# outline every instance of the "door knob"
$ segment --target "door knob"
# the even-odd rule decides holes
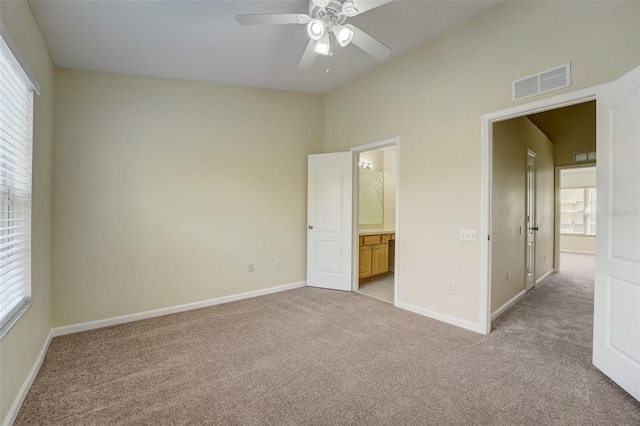
[[[538,231],[539,230],[539,226],[534,226],[536,227],[530,227],[530,230],[534,231]]]
[[[309,229],[313,229],[313,226],[311,225],[308,226]]]

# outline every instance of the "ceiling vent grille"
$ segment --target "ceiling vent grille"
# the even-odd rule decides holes
[[[547,70],[516,80],[512,82],[512,100],[514,101],[545,93],[565,87],[571,86],[571,80],[570,63]]]

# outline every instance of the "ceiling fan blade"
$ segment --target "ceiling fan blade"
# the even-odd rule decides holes
[[[345,8],[344,4],[348,5],[346,7],[345,14],[350,17],[355,16],[393,1],[394,0],[346,0],[343,4],[343,11]],[[353,11],[350,10],[353,6]]]
[[[365,32],[354,26],[353,30],[354,34],[351,43],[355,45],[367,53],[379,60],[386,59],[392,51],[391,49]]]
[[[316,41],[311,39],[310,40],[303,54],[298,66],[299,70],[309,70],[312,66],[315,61],[317,54],[314,49]]]
[[[311,20],[309,16],[304,14],[241,14],[236,16],[236,21],[243,25],[279,24],[303,24],[307,23]]]

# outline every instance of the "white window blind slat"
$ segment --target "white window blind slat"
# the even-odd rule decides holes
[[[6,224],[10,222],[20,221],[24,220],[26,223],[26,221],[30,221],[30,218],[28,217],[23,218],[25,219],[4,219],[0,220],[0,226],[5,226],[2,224]],[[9,225],[12,226],[18,226],[16,225]],[[28,224],[25,224],[25,226],[28,226]]]
[[[4,88],[3,93],[8,97],[19,99],[26,99],[25,90],[27,90],[26,86],[15,79],[12,75],[10,71],[4,63],[0,67],[0,75],[2,78]],[[5,55],[2,55],[2,59],[5,59]]]
[[[19,292],[24,292],[24,289],[21,283],[29,275],[24,269],[13,273],[12,277],[8,280],[4,290],[0,293],[0,297],[4,299],[7,294],[9,299],[14,293]]]
[[[2,82],[0,83],[5,90],[1,91],[3,92],[0,96],[1,98],[14,100],[17,105],[27,106],[29,98],[20,93],[24,89],[21,87],[19,87],[12,83],[11,79],[4,72],[0,72],[0,77],[2,77]]]
[[[9,127],[4,125],[4,121],[2,118],[2,114],[0,114],[0,130],[2,130],[2,139],[6,139],[7,146],[7,150],[11,149],[11,151],[17,150],[23,154],[27,154],[30,152],[29,149],[30,147],[22,145],[23,141],[19,139],[23,137],[18,134],[19,133],[9,131]]]
[[[18,150],[7,147],[2,147],[0,150],[0,160],[2,163],[1,165],[6,168],[14,167],[12,168],[18,167],[26,172],[25,175],[28,176],[31,174],[31,166],[27,163],[20,157],[25,156],[30,156],[32,153],[23,153]],[[0,139],[5,139],[0,136]]]
[[[20,120],[25,114],[28,108],[27,104],[20,105],[16,105],[16,100],[5,96],[0,96],[0,104],[3,108],[2,113],[8,116],[8,120],[13,123],[19,127],[24,123]]]
[[[8,182],[12,182],[16,184],[20,188],[24,190],[29,188],[31,182],[28,176],[21,175],[17,173],[10,168],[0,167],[0,176]]]
[[[11,305],[11,302],[24,297],[24,289],[18,283],[10,288],[4,293],[0,293],[0,296],[7,307]]]
[[[22,292],[24,291],[23,287],[21,283],[28,275],[24,269],[15,270],[10,273],[8,278],[6,281],[5,289],[0,292],[0,297],[4,298],[4,294],[9,294],[9,298],[14,292],[18,291]]]
[[[7,82],[7,78],[2,74],[0,74],[2,81],[0,81],[0,90],[3,90],[0,93],[0,99],[3,105],[7,106],[12,113],[17,114],[17,118],[22,117],[28,113],[29,107],[29,98],[23,96],[17,95],[12,91],[16,90],[10,86]]]
[[[18,233],[13,233],[4,235],[0,234],[0,241],[15,238],[22,237],[26,234],[22,232]]]
[[[2,261],[0,261],[0,268],[4,268],[9,265],[13,262],[20,259],[28,257],[26,255],[26,254],[22,248],[20,248],[14,252],[7,255],[7,256],[3,257]]]
[[[30,175],[30,171],[24,169],[16,164],[6,163],[0,158],[0,172],[6,172],[7,176],[10,173],[20,177],[20,179],[26,180],[27,184]]]
[[[23,257],[18,260],[8,264],[4,267],[0,268],[0,270],[2,274],[6,273],[8,274],[17,269],[21,268],[24,270],[27,265],[28,267],[26,259]]]
[[[20,176],[9,169],[0,168],[0,179],[4,180],[8,186],[25,191],[28,191],[30,184],[30,180],[28,177]]]
[[[4,314],[3,320],[0,320],[0,328],[2,328],[20,309],[29,299],[26,295],[16,295],[18,296],[10,300],[0,300],[0,309]]]
[[[17,286],[17,289],[6,296],[8,297],[2,297],[2,302],[0,302],[0,306],[7,310],[12,309],[19,303],[25,300],[27,296],[24,290],[21,286]]]
[[[0,39],[0,331],[31,297],[31,203],[33,124],[33,88],[31,82],[25,80],[25,72],[18,66],[19,62],[8,49],[4,40]]]
[[[11,62],[11,57],[10,59],[11,52],[7,52],[5,48],[6,44],[0,47],[0,54],[2,55],[1,68],[11,79],[12,83],[17,87],[21,87],[26,84],[25,80],[19,75],[15,72],[16,64]]]
[[[24,128],[20,127],[27,124],[17,123],[11,122],[9,115],[5,113],[0,113],[0,126],[5,130],[7,134],[11,136],[17,143],[23,145],[19,148],[26,148],[27,146],[24,139],[28,138],[29,134]],[[16,145],[16,149],[17,147],[20,145]]]

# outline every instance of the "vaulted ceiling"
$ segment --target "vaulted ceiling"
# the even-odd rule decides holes
[[[319,57],[310,71],[302,71],[296,68],[308,41],[305,25],[275,25],[241,26],[235,20],[236,14],[271,13],[308,13],[308,3],[304,0],[266,1],[192,1],[184,0],[162,1],[133,1],[87,0],[69,1],[29,0],[54,62],[59,67],[149,76],[194,80],[317,93],[327,93],[392,60],[495,6],[501,1],[444,1],[396,0],[348,20],[394,50],[388,59],[379,61],[352,45],[335,48],[333,57]]]

